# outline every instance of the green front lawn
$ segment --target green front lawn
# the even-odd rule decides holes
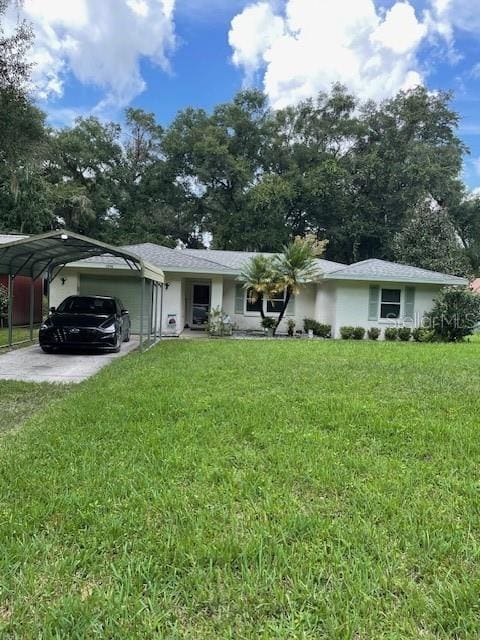
[[[13,381],[0,380],[0,438],[11,430],[19,428],[26,420],[49,404],[54,398],[59,398],[68,392],[68,387],[64,385],[38,384]],[[0,350],[0,359],[2,354]]]
[[[1,638],[276,639],[374,640],[480,638],[480,432],[480,344],[441,345],[352,342],[179,340],[163,343],[148,352],[123,358],[36,414],[28,423],[0,440],[0,634]]]

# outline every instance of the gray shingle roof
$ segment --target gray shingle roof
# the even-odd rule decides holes
[[[343,267],[328,274],[328,279],[355,280],[380,280],[402,282],[420,282],[444,285],[458,285],[467,284],[468,280],[459,277],[406,265],[386,261],[377,259],[371,259],[355,263],[349,266]]]
[[[128,245],[120,248],[131,252],[144,260],[166,271],[172,271],[237,275],[249,259],[258,254],[254,252],[228,251],[204,249],[173,249],[152,243],[139,243],[141,244]],[[343,264],[318,258],[317,262],[324,279],[333,280],[356,280],[398,282],[412,282],[445,285],[461,285],[469,283],[466,279],[414,267],[377,259],[370,259],[347,266]],[[107,259],[109,263],[123,263],[122,259],[111,256]],[[86,262],[98,262],[100,258],[88,258]],[[264,253],[269,256],[274,255],[270,253]]]
[[[233,273],[233,269],[227,265],[221,264],[205,257],[206,251],[205,249],[201,255],[193,255],[188,250],[172,249],[152,243],[142,243],[121,248],[126,249],[136,254],[142,258],[166,270],[170,269],[174,271],[177,269],[209,272],[228,273]]]
[[[187,271],[236,275],[251,258],[258,254],[254,252],[228,251],[199,249],[173,249],[152,243],[142,243],[120,247],[123,249],[132,252],[144,260],[167,271]],[[321,272],[328,273],[344,266],[343,264],[321,259],[318,259],[318,265]],[[111,256],[107,259],[109,263],[123,263],[122,259]],[[100,258],[88,258],[83,262],[99,262]],[[271,252],[262,255],[272,256]]]
[[[182,249],[181,253],[203,258],[230,268],[237,271],[241,270],[248,261],[253,257],[262,252],[250,252],[201,249]],[[346,265],[322,259],[318,259],[317,262],[319,267],[322,272],[327,273],[338,269]],[[276,255],[272,253],[262,253],[262,255],[271,256]]]

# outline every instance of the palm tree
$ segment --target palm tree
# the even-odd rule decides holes
[[[284,303],[279,315],[274,329],[275,333],[285,314],[287,307],[292,295],[297,295],[302,287],[318,278],[320,271],[316,258],[324,252],[327,241],[318,241],[312,234],[305,237],[296,237],[294,241],[283,248],[283,252],[272,257],[261,255],[254,256],[244,267],[239,278],[243,283],[244,288],[251,292],[250,296],[253,302],[265,297],[270,298],[276,294],[285,292]],[[263,307],[259,307],[261,318],[265,318]]]
[[[324,252],[327,242],[318,240],[313,236],[309,235],[304,238],[296,237],[294,241],[283,248],[283,252],[274,256],[272,264],[274,270],[276,286],[274,290],[278,293],[285,292],[284,304],[279,314],[274,332],[275,333],[285,314],[287,307],[292,295],[296,296],[305,285],[316,280],[321,273],[316,258]]]
[[[244,266],[238,279],[243,282],[243,288],[250,292],[250,298],[254,304],[258,300],[273,294],[276,289],[275,273],[273,267],[272,258],[261,254],[251,258]],[[260,313],[263,320],[265,316],[263,306],[260,306]]]

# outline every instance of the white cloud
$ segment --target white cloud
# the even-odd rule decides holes
[[[145,57],[165,70],[169,70],[168,53],[173,49],[175,42],[173,18],[174,0],[24,0],[23,15],[33,23],[36,38],[32,53],[34,63],[33,82],[38,98],[45,100],[63,94],[66,75],[69,71],[82,83],[97,86],[104,90],[104,96],[97,109],[109,106],[122,107],[146,87],[140,71],[140,59]]]
[[[425,24],[418,22],[413,7],[407,2],[397,2],[387,13],[384,20],[371,35],[371,41],[380,45],[387,49],[391,49],[394,53],[402,55],[414,50],[425,36],[427,32],[427,28]]]
[[[284,22],[282,18],[274,15],[273,11],[268,2],[259,2],[258,4],[250,6],[232,20],[229,36],[229,44],[234,49],[233,60],[235,65],[244,67],[248,77],[256,70],[261,62],[263,53],[284,33]],[[252,31],[256,35],[252,38]]]
[[[286,0],[284,13],[275,13],[268,2],[262,1],[248,7],[232,20],[229,38],[233,51],[232,62],[244,69],[248,78],[256,71],[262,71],[264,88],[274,107],[281,107],[314,95],[320,90],[329,89],[333,83],[339,81],[362,98],[379,99],[390,96],[402,88],[411,88],[422,83],[422,74],[415,54],[427,34],[427,24],[418,19],[412,6],[406,1],[397,1],[387,13],[377,10],[373,0],[324,0],[315,2],[311,0]]]
[[[435,18],[443,24],[466,31],[475,33],[480,31],[480,13],[478,0],[431,0],[432,8]]]

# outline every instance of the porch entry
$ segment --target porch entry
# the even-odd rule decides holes
[[[211,290],[210,284],[200,283],[192,283],[192,313],[191,324],[192,328],[196,327],[197,328],[204,327],[208,320],[208,314],[210,310]]]

